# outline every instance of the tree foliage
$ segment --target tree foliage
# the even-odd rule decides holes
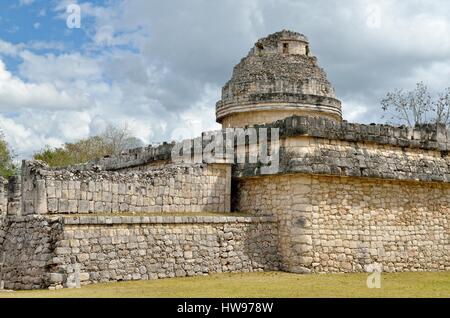
[[[408,126],[413,127],[418,124],[437,123],[449,126],[450,124],[450,87],[435,96],[432,96],[427,87],[423,82],[418,82],[414,90],[409,91],[397,90],[387,93],[386,97],[381,101],[382,109],[389,114],[391,120],[397,123],[407,124]]]
[[[54,148],[47,147],[34,155],[34,159],[43,161],[52,167],[59,167],[82,163],[99,158],[119,154],[128,149],[138,147],[142,145],[141,141],[131,135],[127,126],[122,127],[108,126],[102,133],[97,136],[86,138],[73,143],[65,143],[62,147]]]
[[[3,133],[0,130],[0,176],[6,178],[10,177],[16,173],[16,167],[14,163],[14,155],[13,153],[10,149],[7,143],[4,139]]]

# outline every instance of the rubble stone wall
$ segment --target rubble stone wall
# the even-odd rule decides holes
[[[450,270],[450,146],[448,132],[442,127],[431,125],[416,128],[353,124],[318,118],[294,116],[262,127],[280,129],[281,146],[279,175],[262,176],[259,165],[248,164],[213,164],[179,165],[170,163],[169,159],[173,144],[165,144],[158,147],[133,150],[118,156],[60,169],[52,169],[38,162],[24,162],[21,178],[8,179],[7,191],[3,180],[0,191],[0,264],[2,255],[7,256],[0,273],[6,288],[21,289],[74,287],[78,281],[83,284],[98,282],[197,275],[216,272],[239,272],[277,269],[300,273],[363,272],[369,264],[381,263],[386,271],[419,271]],[[227,212],[232,211],[251,213],[253,217],[221,216],[210,217],[198,212]]]
[[[7,214],[10,215],[20,215],[21,213],[21,204],[22,206],[21,199],[22,195],[21,188],[21,177],[19,176],[13,176],[8,179],[7,196]]]
[[[0,219],[2,215],[7,213],[7,202],[8,202],[7,198],[8,194],[7,190],[8,185],[6,180],[2,177],[0,177]]]
[[[230,204],[231,166],[215,164],[211,165],[175,165],[159,170],[119,172],[111,171],[99,171],[60,169],[51,169],[41,166],[34,161],[24,165],[22,178],[23,186],[22,215],[32,214],[101,213],[136,212],[230,212]]]
[[[74,287],[78,284],[87,284],[97,282],[139,280],[200,275],[222,272],[245,272],[269,270],[277,270],[279,266],[279,258],[277,252],[277,227],[274,218],[209,216],[172,217],[152,216],[109,217],[104,216],[59,217],[37,216],[11,217],[6,239],[0,252],[6,252],[8,256],[3,273],[5,288],[16,289],[52,288]]]
[[[5,289],[35,289],[44,288],[49,285],[49,280],[48,263],[52,260],[55,244],[61,231],[61,224],[55,219],[50,219],[42,216],[32,215],[27,217],[13,216],[6,217],[3,229],[0,228],[0,261],[2,264],[0,272],[0,280],[3,280]],[[3,241],[1,236],[3,232]]]
[[[356,177],[367,177],[387,179],[446,182],[450,182],[450,156],[444,155],[439,150],[415,148],[404,148],[396,146],[361,142],[342,141],[307,137],[290,137],[285,139],[284,149],[286,158],[285,165],[282,169],[287,172],[294,172],[327,175],[332,175]]]
[[[396,127],[381,125],[369,125],[353,124],[345,122],[338,123],[322,118],[294,116],[269,125],[260,126],[266,128],[279,128],[279,134],[281,139],[280,148],[280,163],[279,174],[285,174],[298,173],[355,177],[363,177],[431,182],[450,182],[450,139],[444,126],[426,125],[414,128],[406,127]],[[246,163],[233,166],[233,176],[238,178],[260,176],[262,171],[258,165]]]
[[[450,270],[450,184],[444,183],[422,182],[360,178],[296,174],[291,175],[238,179],[235,183],[235,210],[251,212],[255,215],[269,215],[277,217],[279,228],[279,250],[282,260],[282,269],[294,272],[355,272],[364,271],[366,266],[373,263],[381,263],[386,271],[419,271]]]

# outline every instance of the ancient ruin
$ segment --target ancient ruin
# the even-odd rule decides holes
[[[244,146],[237,144],[235,134],[231,140],[233,149],[242,149],[248,158],[254,149],[273,151],[277,146],[277,171],[267,173],[260,162],[236,162],[234,153],[230,158],[215,148],[214,155],[222,160],[210,161],[199,155],[197,145],[205,152],[205,132],[201,137],[179,144],[167,143],[160,146],[135,149],[116,157],[101,158],[93,162],[57,169],[35,161],[24,161],[20,177],[0,181],[0,281],[9,289],[64,288],[99,282],[151,279],[198,275],[221,272],[241,272],[279,270],[298,273],[363,272],[373,263],[381,264],[384,271],[450,271],[450,137],[444,126],[428,125],[413,128],[349,123],[342,120],[341,105],[323,70],[319,67],[305,35],[283,30],[258,41],[247,56],[234,69],[232,79],[224,86],[221,99],[216,106],[217,121],[224,126],[219,135],[227,135],[227,128],[255,128],[268,133],[267,145],[260,134],[253,145],[250,130],[244,130]],[[173,157],[182,153],[190,160],[174,161]]]

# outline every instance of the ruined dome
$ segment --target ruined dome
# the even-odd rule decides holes
[[[234,68],[231,80],[226,83],[222,90],[222,99],[216,104],[216,120],[225,127],[241,127],[273,122],[296,114],[301,115],[321,116],[338,121],[342,120],[341,103],[335,97],[334,89],[326,77],[324,70],[317,65],[317,60],[310,52],[308,39],[302,34],[284,30],[258,40],[247,56],[240,61]]]

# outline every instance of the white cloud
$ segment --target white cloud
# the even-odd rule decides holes
[[[364,102],[360,99],[356,99],[358,100],[346,100],[344,101],[342,110],[343,112],[343,117],[347,120],[351,122],[356,122],[360,118],[367,117],[365,118],[369,119],[367,115],[369,111],[370,107],[367,107]]]
[[[13,44],[0,39],[0,55],[11,56],[17,56],[26,50],[38,51],[42,50],[46,50],[63,51],[65,48],[65,44],[61,42],[53,41],[38,41],[34,40],[24,43]]]
[[[219,128],[215,121],[215,103],[220,97],[220,88],[230,77],[233,67],[244,56],[258,38],[285,28],[305,33],[310,39],[313,53],[319,57],[319,64],[325,68],[343,103],[344,118],[351,121],[374,122],[380,119],[379,101],[387,91],[400,87],[410,88],[420,79],[437,88],[447,86],[450,73],[450,34],[449,4],[443,0],[428,1],[411,0],[406,3],[391,0],[371,1],[349,0],[344,5],[322,0],[311,2],[286,0],[270,1],[246,1],[230,0],[218,2],[173,0],[169,2],[143,0],[127,1],[108,1],[108,6],[95,5],[91,2],[81,2],[82,30],[89,39],[78,51],[67,52],[65,43],[38,41],[13,44],[0,40],[0,56],[12,56],[21,61],[13,74],[2,63],[0,67],[0,127],[8,137],[10,142],[23,157],[48,144],[53,145],[98,133],[110,123],[120,125],[127,123],[135,135],[146,142],[159,142],[173,138],[197,136],[201,131]],[[370,28],[367,22],[367,5],[378,6],[380,14],[379,26]],[[66,7],[73,0],[61,0],[55,9],[60,19],[66,19]],[[75,33],[66,32],[67,42],[75,40]],[[50,9],[43,12],[56,13]],[[52,54],[39,52],[49,50]]]
[[[208,84],[203,88],[202,98],[187,109],[181,112],[177,123],[172,123],[170,131],[169,140],[170,141],[174,140],[179,141],[200,136],[202,132],[220,129],[222,127],[215,122],[215,112],[214,107],[211,107],[220,97],[218,93],[221,89],[219,87],[215,87]]]
[[[31,50],[38,50],[36,51],[43,50],[51,50],[62,51],[66,48],[64,43],[63,42],[53,41],[30,41],[23,45],[24,48]]]
[[[51,147],[60,147],[64,140],[58,138],[41,134],[39,132],[28,127],[26,123],[19,123],[15,120],[4,116],[0,113],[0,126],[8,144],[12,146],[15,152],[18,156],[17,160],[23,159],[25,155],[29,156],[34,153],[37,149],[41,149],[47,145]]]
[[[17,45],[14,45],[1,39],[0,40],[0,54],[2,54],[10,56],[14,56],[18,54],[19,50]]]
[[[34,1],[35,0],[19,0],[19,4],[20,6],[24,6],[32,4]]]
[[[413,68],[412,74],[410,78],[405,79],[405,84],[402,86],[414,88],[418,78],[425,83],[434,91],[443,91],[445,88],[450,87],[450,60],[445,61],[433,62],[426,65],[422,65]]]
[[[407,5],[389,0],[382,0],[374,2],[373,6],[379,8],[380,12],[380,25],[379,29],[374,29],[366,28],[364,33],[367,35],[366,41],[371,41],[373,46],[378,46],[377,50],[384,50],[389,49],[394,54],[412,54],[422,56],[444,56],[450,54],[450,39],[448,35],[450,32],[450,21],[447,16],[443,11],[449,5],[439,1],[430,2],[430,5],[421,8],[425,4],[415,3],[411,4],[417,9],[412,12],[405,6],[411,6],[410,2]],[[440,2],[442,5],[435,5]]]
[[[102,75],[102,70],[99,61],[93,58],[76,53],[69,54],[63,53],[59,55],[50,54],[42,55],[35,54],[29,51],[24,51],[19,54],[23,61],[19,68],[21,76],[31,81],[41,83],[56,83],[57,87],[62,81],[66,86],[76,81],[99,80]]]
[[[23,81],[19,78],[14,76],[6,70],[4,62],[0,60],[0,111],[17,111],[21,108],[53,109],[64,110],[74,108],[76,109],[81,108],[86,104],[86,100],[77,96],[71,96],[65,91],[61,90],[57,90],[55,86],[48,82],[39,84],[33,83],[28,83]]]

